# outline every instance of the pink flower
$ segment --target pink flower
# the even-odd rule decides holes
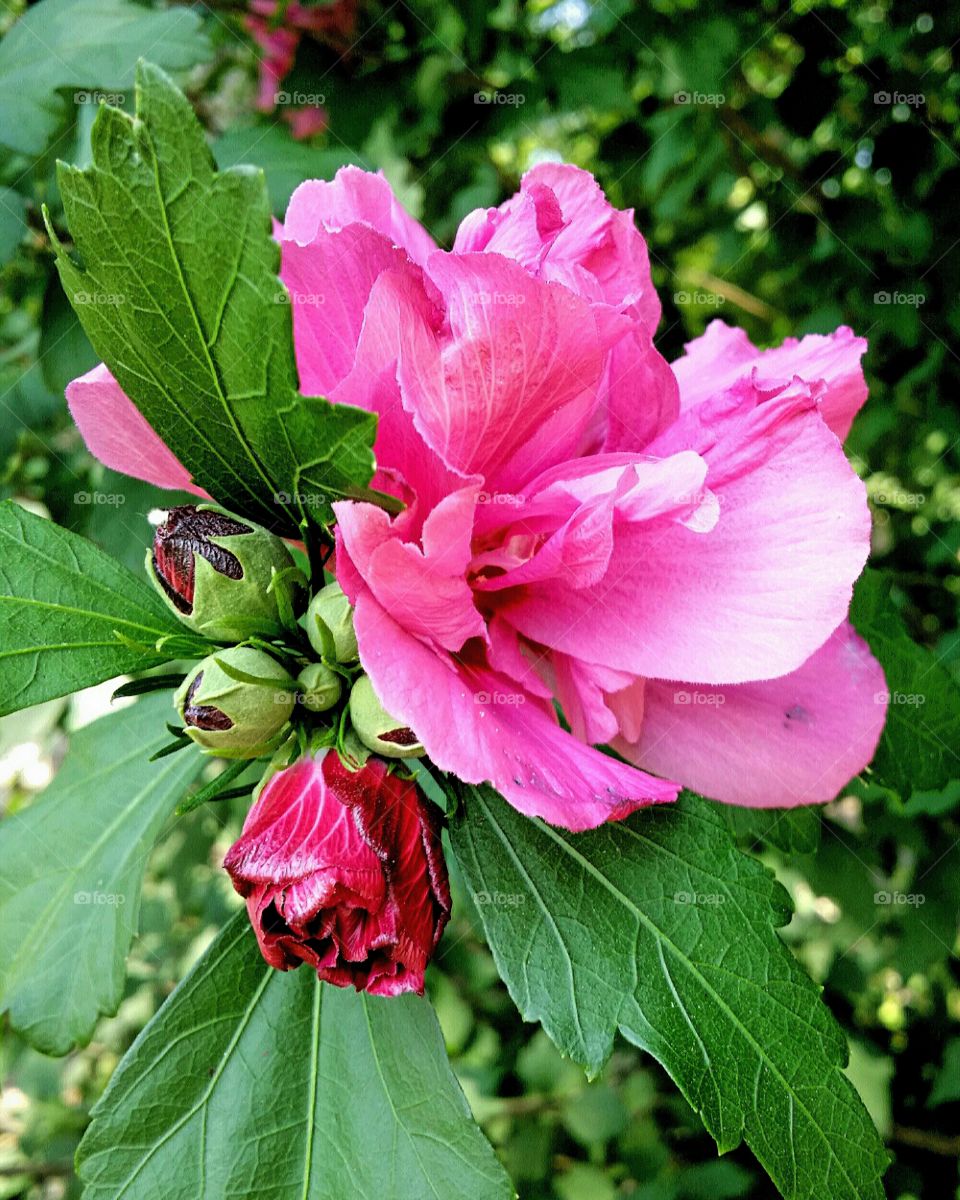
[[[677,794],[679,782],[720,800],[763,807],[827,801],[871,759],[885,717],[883,672],[846,622],[852,587],[868,555],[870,522],[865,492],[839,444],[867,393],[859,363],[866,344],[847,329],[758,352],[742,334],[716,321],[671,369],[651,342],[660,315],[644,243],[629,214],[613,210],[590,175],[571,166],[543,165],[529,172],[511,201],[466,217],[451,253],[442,251],[400,207],[384,179],[347,167],[331,182],[308,181],[294,193],[281,234],[283,279],[294,298],[322,295],[325,303],[292,305],[302,390],[378,412],[377,486],[401,496],[407,507],[395,519],[368,503],[339,503],[337,575],[354,605],[361,660],[385,708],[416,733],[437,766],[469,782],[489,781],[520,810],[571,829],[586,829]],[[117,422],[139,421],[115,385],[92,373],[67,390],[78,424],[110,408]],[[120,469],[125,448],[111,441],[109,464]],[[572,732],[557,723],[553,698],[558,698]],[[611,743],[628,764],[592,748]]]
[[[260,74],[256,106],[263,112],[273,112],[277,105],[282,83],[293,67],[302,35],[307,34],[346,50],[356,24],[357,0],[338,0],[332,3],[310,5],[294,3],[284,4],[282,0],[250,0],[249,12],[244,21],[260,52]],[[321,107],[296,107],[284,109],[284,115],[295,138],[304,139],[323,129],[327,123],[324,111]]]
[[[360,771],[350,772],[333,751],[306,757],[271,778],[247,816],[241,836],[228,852],[224,864],[247,907],[264,959],[283,971],[307,962],[323,981],[379,995],[423,992],[424,972],[450,914],[450,896],[435,810],[420,794],[415,783],[388,772],[384,762],[372,758]]]

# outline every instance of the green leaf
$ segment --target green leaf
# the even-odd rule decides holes
[[[867,570],[856,585],[851,611],[851,620],[884,669],[889,700],[885,727],[870,770],[877,781],[896,789],[906,801],[914,790],[924,791],[939,790],[960,776],[960,690],[946,669],[924,648],[912,641],[890,596],[890,582],[879,572]]]
[[[4,265],[13,257],[21,241],[27,232],[26,213],[26,202],[23,196],[12,188],[0,187],[0,266]]]
[[[89,1039],[101,1014],[115,1014],[123,994],[125,957],[138,927],[141,888],[147,857],[166,818],[202,766],[202,756],[193,749],[156,767],[149,763],[149,755],[166,736],[162,721],[169,707],[169,697],[154,696],[99,719],[73,736],[66,759],[52,783],[34,803],[0,821],[0,1010],[9,1009],[11,1022],[35,1047],[48,1054],[62,1054]]]
[[[200,1200],[201,1196],[274,1197],[292,1200],[442,1200],[462,1196],[475,1200],[507,1200],[514,1192],[476,1125],[448,1064],[437,1022],[427,1001],[411,995],[383,1000],[323,985],[305,968],[281,974],[261,960],[245,911],[233,919],[135,1043],[114,1074],[78,1152],[78,1172],[86,1185],[85,1200]]]
[[[209,53],[199,13],[187,7],[158,10],[125,0],[41,0],[19,18],[0,43],[0,143],[32,157],[41,154],[75,103],[98,103],[93,88],[118,96],[132,85],[133,65],[141,55],[152,54],[160,65],[171,70],[187,69],[204,60]],[[67,89],[80,95],[60,96],[58,89]]]
[[[821,821],[819,809],[814,806],[785,809],[757,809],[718,804],[715,810],[725,821],[735,838],[744,844],[764,843],[781,851],[785,854],[810,854],[815,852],[820,845]]]
[[[736,850],[723,818],[708,803],[686,794],[676,805],[656,806],[587,834],[572,835],[520,815],[489,789],[461,787],[461,804],[451,824],[452,845],[477,904],[498,968],[525,1020],[539,1020],[558,1047],[596,1073],[609,1055],[616,1030],[661,1061],[724,1152],[746,1140],[786,1198],[879,1200],[886,1156],[860,1100],[842,1071],[848,1055],[842,1032],[773,928],[789,919],[789,896],[758,862]]]
[[[201,485],[223,505],[284,534],[298,534],[302,508],[320,520],[329,520],[331,499],[361,495],[372,474],[376,417],[371,413],[299,395],[289,298],[278,278],[280,249],[272,237],[264,173],[246,166],[218,173],[200,126],[185,98],[158,68],[142,63],[137,71],[136,118],[108,106],[101,109],[92,131],[93,164],[84,171],[61,163],[58,175],[66,216],[82,265],[76,263],[54,237],[61,280],[91,342],[146,419]]]
[[[4,631],[0,649],[0,716],[89,686],[124,673],[144,670],[170,660],[186,645],[157,650],[155,646],[159,638],[173,636],[179,643],[186,632],[149,585],[140,580],[84,539],[8,501],[0,504],[0,622]]]

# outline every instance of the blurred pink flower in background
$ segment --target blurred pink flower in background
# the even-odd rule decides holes
[[[490,781],[517,809],[571,829],[585,829],[676,796],[680,782],[716,799],[759,807],[829,801],[872,757],[885,717],[884,673],[846,621],[852,587],[867,558],[871,525],[865,492],[840,445],[867,393],[859,363],[866,344],[845,328],[760,352],[741,332],[715,321],[671,368],[652,344],[660,313],[645,245],[629,213],[614,210],[588,172],[551,163],[534,168],[505,205],[469,214],[447,253],[401,208],[384,178],[346,167],[333,182],[304,182],[292,198],[280,236],[283,279],[292,296],[295,343],[302,390],[379,413],[376,486],[400,496],[406,507],[395,519],[370,503],[337,503],[338,580],[354,604],[361,661],[386,709],[413,729],[436,765],[468,782]],[[72,410],[92,450],[117,469],[142,475],[142,419],[102,367],[68,388]],[[141,452],[104,437],[96,422],[107,414],[112,428],[137,427]],[[612,744],[626,763],[592,747]],[[147,477],[158,483],[159,447]],[[170,484],[185,481],[174,459]],[[557,722],[556,697],[571,731]]]
[[[293,67],[300,42],[305,34],[327,42],[339,49],[346,50],[355,28],[358,4],[356,0],[336,0],[332,3],[304,4],[286,3],[282,0],[250,0],[249,11],[244,23],[260,50],[260,73],[256,106],[263,112],[272,113],[282,101],[282,84]],[[320,104],[284,108],[283,115],[296,139],[304,139],[326,128],[326,114]]]

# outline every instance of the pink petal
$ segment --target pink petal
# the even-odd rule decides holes
[[[301,388],[305,394],[329,396],[332,389],[344,379],[354,366],[366,307],[372,289],[380,275],[389,270],[415,270],[404,251],[392,245],[388,237],[363,224],[352,224],[333,233],[319,226],[309,240],[291,236],[290,212],[283,230],[281,277],[288,290],[293,310],[294,337]]]
[[[423,265],[436,250],[436,244],[423,227],[403,209],[384,176],[364,171],[354,166],[345,166],[338,171],[333,181],[310,180],[301,184],[292,195],[284,223],[286,237],[304,244],[313,242],[321,230],[332,232],[342,230],[353,224],[360,223],[387,237],[392,244],[404,250],[413,261]]]
[[[437,254],[430,260],[429,273],[446,301],[446,324],[431,328],[422,322],[409,329],[401,350],[399,378],[405,405],[412,411],[423,436],[449,466],[465,474],[482,473],[493,490],[511,491],[542,469],[572,456],[596,404],[603,349],[590,308],[565,289],[541,283],[516,264],[493,253],[458,255]]]
[[[629,308],[644,324],[651,336],[659,323],[662,309],[651,279],[647,246],[635,225],[632,210],[617,210],[608,201],[602,189],[590,173],[570,165],[545,163],[535,167],[525,175],[521,185],[523,189],[545,186],[553,192],[560,204],[564,225],[549,253],[546,270],[548,277],[565,283],[573,271],[589,274],[595,280],[604,301],[621,309]]]
[[[581,659],[649,677],[716,683],[736,683],[782,675],[799,667],[846,617],[853,586],[869,550],[870,519],[863,485],[846,461],[838,441],[819,416],[814,399],[796,387],[756,405],[753,396],[720,398],[713,423],[693,420],[705,406],[691,412],[650,449],[667,453],[694,449],[709,462],[707,483],[719,500],[719,519],[713,528],[702,532],[667,517],[617,526],[609,570],[601,582],[591,587],[564,587],[562,579],[528,585],[499,610],[525,637]]]
[[[423,527],[422,547],[399,539],[386,512],[371,505],[346,502],[335,504],[341,549],[349,556],[351,566],[383,607],[409,632],[447,650],[459,650],[470,637],[485,637],[485,624],[473,601],[473,594],[464,576],[469,558],[473,511],[476,503],[476,487],[470,487],[447,497],[431,512]],[[342,554],[338,553],[338,574],[343,570]]]
[[[883,727],[886,710],[886,688],[883,671],[863,642],[845,622],[800,668],[781,678],[720,688],[647,680],[643,721],[637,739],[632,745],[624,739],[614,743],[621,752],[646,769],[671,775],[708,797],[734,804],[755,807],[785,807],[830,801],[871,760]]]
[[[425,517],[443,497],[471,482],[466,476],[452,470],[424,440],[410,411],[404,407],[397,377],[397,362],[402,346],[413,338],[413,330],[430,328],[441,319],[435,303],[428,294],[419,269],[408,265],[401,270],[385,272],[375,282],[366,306],[355,362],[349,375],[328,396],[339,403],[353,404],[379,414],[376,448],[378,467],[399,474],[411,495],[401,494],[408,507],[402,516],[405,534],[417,535]],[[395,493],[396,489],[377,477],[373,485]]]
[[[169,450],[121,388],[104,364],[100,364],[67,385],[66,392],[70,412],[91,454],[110,469],[143,480],[165,489],[187,491],[204,497],[208,494],[193,484],[190,474]]]
[[[789,338],[778,348],[759,350],[754,347],[743,330],[730,327],[718,320],[712,322],[702,336],[687,344],[684,355],[672,365],[680,387],[682,408],[687,409],[729,388],[738,380],[753,379],[761,390],[769,390],[790,382],[795,376],[810,384],[821,380],[825,386],[820,402],[821,415],[841,441],[845,439],[855,416],[867,398],[867,389],[860,361],[867,348],[867,340],[855,336],[849,327],[842,326],[831,335],[809,335],[800,340]]]
[[[449,655],[434,652],[400,627],[367,591],[358,598],[355,619],[362,662],[381,701],[392,714],[415,729],[435,765],[469,783],[490,782],[520,811],[572,830],[592,829],[608,820],[621,819],[644,804],[675,799],[678,786],[643,774],[583,744],[558,727],[549,708],[485,666],[472,666]]]

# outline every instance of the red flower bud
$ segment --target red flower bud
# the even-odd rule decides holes
[[[238,580],[243,577],[243,566],[234,554],[209,539],[216,537],[233,536],[252,532],[252,527],[216,510],[204,509],[191,505],[171,507],[164,522],[156,529],[153,552],[153,565],[157,580],[173,605],[183,614],[192,614],[195,588],[195,554],[204,557],[219,574]]]
[[[425,970],[450,913],[450,897],[436,811],[411,781],[389,773],[385,762],[372,757],[360,771],[350,771],[333,750],[314,757],[308,755],[271,778],[248,814],[241,836],[228,852],[224,864],[238,892],[244,897],[264,958],[282,971],[308,962],[323,981],[383,996],[423,991]]]

